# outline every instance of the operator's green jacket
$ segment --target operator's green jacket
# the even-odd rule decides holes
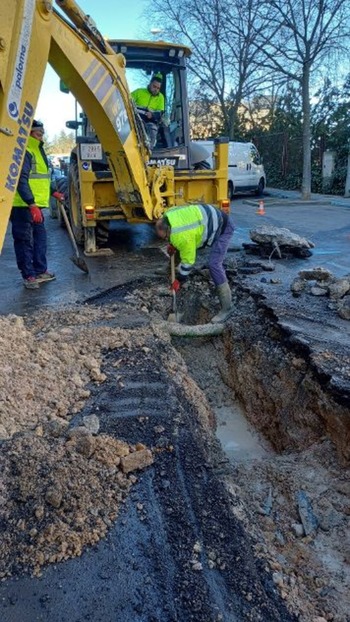
[[[132,92],[131,95],[134,101],[138,107],[146,108],[150,110],[164,112],[165,108],[165,102],[163,93],[159,92],[155,97],[147,88],[139,88]]]
[[[49,207],[51,188],[50,172],[47,159],[42,142],[31,136],[30,135],[28,142],[25,156],[18,184],[17,190],[14,197],[13,205],[17,207],[27,207],[34,204],[41,208]]]
[[[227,215],[217,208],[208,204],[199,204],[174,207],[166,211],[164,217],[168,220],[171,231],[169,241],[179,252],[181,262],[177,269],[178,273],[183,277],[187,277],[195,264],[197,249],[212,245],[219,237],[228,219]]]

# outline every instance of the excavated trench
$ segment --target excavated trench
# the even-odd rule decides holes
[[[171,308],[168,293],[152,280],[116,288],[90,301],[91,307],[110,307],[109,326],[146,335],[142,346],[134,344],[132,336],[124,346],[105,349],[103,368],[106,381],[92,387],[88,400],[69,425],[79,427],[85,419],[97,414],[102,435],[152,448],[156,461],[139,476],[106,538],[79,558],[48,567],[40,578],[16,575],[0,584],[1,618],[6,622],[45,620],[52,622],[102,621],[135,622],[231,622],[249,620],[256,622],[349,622],[350,589],[350,493],[347,445],[344,439],[349,412],[345,401],[326,379],[326,375],[306,347],[283,328],[267,305],[236,282],[234,286],[235,310],[221,337],[192,339],[167,337],[163,322]],[[206,323],[213,313],[213,297],[201,275],[196,277],[179,303],[185,324]],[[96,330],[106,323],[95,319]]]
[[[349,414],[348,384],[338,377],[347,349],[340,346],[338,364],[329,366],[328,359],[336,360],[337,352],[321,349],[318,342],[314,348],[303,338],[298,338],[280,322],[262,295],[252,295],[251,290],[236,281],[234,288],[234,311],[222,337],[206,341],[172,340],[188,365],[191,374],[205,394],[216,416],[216,434],[234,470],[230,484],[237,488],[248,514],[248,529],[257,534],[257,550],[270,560],[274,580],[287,602],[306,620],[350,620],[350,549]],[[195,311],[195,321],[207,321],[210,316],[197,300],[192,302],[190,309]],[[327,331],[321,321],[320,332]]]

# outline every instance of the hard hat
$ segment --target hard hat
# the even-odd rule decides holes
[[[31,129],[44,128],[44,124],[40,121],[34,119],[32,123]]]

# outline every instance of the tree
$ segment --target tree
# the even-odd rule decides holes
[[[329,78],[325,79],[324,83],[315,95],[316,102],[311,106],[311,121],[312,141],[316,147],[319,146],[319,160],[321,166],[324,152],[331,149],[335,155],[335,169],[333,174],[329,181],[328,192],[344,192],[344,186],[347,187],[346,178],[348,163],[350,128],[350,75],[349,73],[342,85],[334,85]]]
[[[261,5],[261,19],[266,23],[267,16],[271,24],[267,30],[256,29],[256,45],[264,52],[266,60],[265,64],[266,68],[275,71],[300,84],[302,95],[303,153],[302,197],[306,199],[310,198],[311,192],[311,136],[310,113],[310,86],[312,74],[319,70],[322,63],[327,58],[339,51],[348,33],[348,0],[265,0]]]
[[[52,140],[47,144],[46,149],[48,154],[52,153],[56,153],[67,154],[72,150],[76,142],[74,132],[66,133],[63,129],[59,134],[54,136]]]
[[[153,21],[157,21],[166,37],[176,41],[180,40],[191,47],[193,53],[189,66],[193,79],[191,83],[191,94],[200,93],[202,99],[220,105],[223,122],[222,132],[233,140],[238,121],[238,109],[244,99],[255,93],[262,81],[258,68],[261,63],[261,51],[254,41],[255,32],[263,28],[263,20],[258,18],[259,4],[258,0],[236,0],[232,3],[228,3],[224,0],[153,0],[150,6]],[[164,30],[164,22],[167,26]]]
[[[302,168],[301,164],[302,158],[301,146],[302,142],[301,105],[301,94],[294,83],[289,83],[275,98],[261,97],[256,100],[252,127],[243,134],[241,138],[255,143],[264,159],[264,165],[268,181],[270,185],[287,189],[293,189],[300,186],[302,175]],[[257,107],[260,103],[262,110]]]

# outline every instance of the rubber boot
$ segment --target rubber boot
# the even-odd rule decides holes
[[[218,294],[221,306],[221,311],[211,319],[211,323],[218,323],[223,322],[229,317],[233,310],[232,301],[232,296],[229,284],[226,282],[217,287],[217,294]]]

